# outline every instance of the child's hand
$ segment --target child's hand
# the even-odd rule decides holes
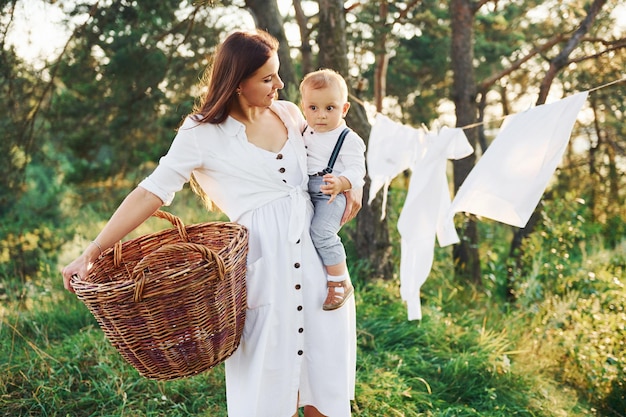
[[[323,178],[324,184],[320,187],[320,191],[324,194],[331,195],[328,204],[332,203],[338,194],[343,192],[351,188],[350,182],[344,176],[337,177],[331,174],[326,174]]]

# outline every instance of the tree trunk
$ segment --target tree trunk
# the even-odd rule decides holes
[[[371,205],[365,203],[356,219],[356,226],[351,234],[354,243],[358,259],[366,260],[373,273],[371,277],[379,277],[392,278],[393,266],[391,259],[391,247],[387,222],[380,220],[382,211],[381,198],[377,198]],[[334,69],[345,77],[351,94],[355,94],[348,72],[349,66],[347,53],[345,13],[342,0],[319,0],[319,18],[318,43],[319,49],[318,66]],[[367,144],[371,128],[365,110],[361,104],[353,101],[346,119],[349,126],[362,137]],[[369,193],[370,181],[367,177],[364,189],[364,201]]]
[[[380,21],[383,22],[383,28],[376,40],[376,53],[374,75],[374,97],[376,109],[378,112],[382,112],[382,107],[383,99],[386,95],[386,80],[389,58],[387,51],[387,32],[383,29],[388,16],[388,5],[387,1],[381,1],[379,7]]]
[[[594,121],[594,125],[596,137],[597,138],[595,144],[592,137],[589,138],[590,144],[588,161],[589,175],[592,180],[596,179],[598,183],[602,183],[601,174],[596,169],[596,154],[600,149],[604,141],[602,140],[603,132],[600,124],[596,101],[592,96],[589,101],[593,113]],[[590,209],[593,223],[597,220],[596,195],[596,187],[591,187],[590,191],[590,196],[587,202]]]
[[[346,25],[343,1],[337,0],[319,0],[319,15],[318,38],[317,40],[319,48],[318,61],[318,67],[322,67],[331,68],[341,73],[344,77],[348,77],[349,66],[347,56]]]
[[[455,104],[456,126],[460,127],[476,123],[477,114],[476,93],[477,89],[473,64],[473,46],[474,40],[473,27],[474,13],[471,0],[451,0],[450,4],[452,37],[451,42],[451,61],[453,76],[452,98]],[[480,285],[481,279],[480,262],[478,250],[478,234],[476,222],[473,218],[468,218],[458,231],[461,242],[454,247],[453,252],[456,278],[465,279]],[[475,164],[475,155],[473,154],[465,158],[454,161],[454,189],[456,193]],[[471,145],[475,150],[477,142],[476,128],[464,130]]]
[[[607,144],[606,149],[607,149],[608,179],[608,200],[613,202],[617,202],[618,206],[623,204],[623,198],[621,198],[619,193],[620,183],[620,173],[617,167],[618,163],[616,160],[616,150],[614,145],[611,141],[607,140]]]
[[[293,0],[293,4],[295,12],[295,17],[299,27],[301,42],[300,53],[301,51],[301,57],[302,73],[303,75],[313,71],[313,64],[311,42],[311,31],[308,25],[308,19],[303,10],[300,0]]]
[[[295,92],[299,84],[295,72],[294,66],[290,54],[290,49],[284,29],[282,16],[280,14],[276,0],[246,0],[245,5],[249,10],[253,17],[257,28],[265,30],[275,37],[280,43],[278,54],[281,65],[279,72],[281,78],[285,84],[286,88],[280,91],[279,95],[281,99],[290,99],[294,101],[295,97],[291,97],[290,91]]]

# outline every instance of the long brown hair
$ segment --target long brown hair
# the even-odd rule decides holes
[[[227,118],[236,95],[236,91],[241,82],[251,76],[266,63],[273,53],[277,52],[279,44],[276,38],[261,29],[254,32],[244,32],[240,31],[232,33],[218,48],[214,56],[213,63],[207,67],[202,78],[202,84],[208,87],[206,93],[194,110],[196,121],[218,124],[222,122]]]
[[[228,117],[233,102],[236,98],[236,92],[241,82],[251,76],[268,61],[272,54],[277,52],[279,45],[278,41],[270,34],[262,30],[257,30],[253,32],[234,32],[218,47],[213,59],[213,63],[207,66],[201,80],[201,85],[207,86],[207,91],[193,110],[193,117],[197,122],[216,124],[222,123]],[[190,181],[190,187],[200,198],[209,211],[215,208],[208,196],[200,186],[192,173]]]

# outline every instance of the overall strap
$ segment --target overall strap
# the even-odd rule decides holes
[[[340,134],[329,160],[328,165],[320,174],[327,174],[332,173],[334,164],[335,164],[337,158],[343,143],[346,136],[350,131],[350,129],[346,127]]]

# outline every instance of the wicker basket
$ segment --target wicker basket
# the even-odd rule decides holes
[[[166,212],[157,211],[154,216],[169,220],[175,227],[117,244],[114,248],[108,250],[96,261],[87,278],[73,278],[72,285],[78,297],[94,315],[109,341],[142,376],[158,380],[169,380],[195,375],[219,364],[232,354],[238,347],[243,329],[246,307],[246,292],[245,281],[248,234],[244,226],[228,222],[214,222],[185,226],[178,217]]]

